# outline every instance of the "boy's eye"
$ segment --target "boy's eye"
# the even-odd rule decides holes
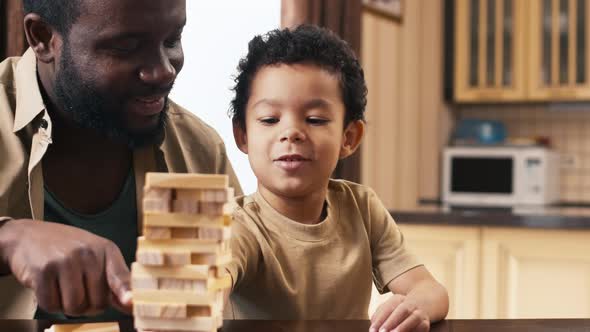
[[[276,118],[272,117],[266,117],[259,119],[260,122],[267,125],[278,123],[280,121]]]
[[[326,123],[330,121],[328,120],[323,118],[315,117],[308,117],[307,120],[307,122],[313,125],[321,125]]]

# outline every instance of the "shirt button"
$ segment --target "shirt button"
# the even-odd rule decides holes
[[[47,129],[48,128],[48,124],[47,120],[43,119],[41,119],[40,123],[40,127],[44,129]]]

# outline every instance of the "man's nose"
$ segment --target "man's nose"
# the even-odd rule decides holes
[[[301,130],[295,127],[290,127],[286,129],[285,129],[282,134],[280,140],[280,142],[286,142],[295,143],[305,141],[306,137],[305,133]]]
[[[172,84],[176,78],[177,72],[175,68],[172,64],[169,57],[163,52],[160,52],[159,56],[155,56],[153,60],[143,66],[140,70],[139,76],[141,80],[145,83],[149,85],[156,86],[168,86]]]

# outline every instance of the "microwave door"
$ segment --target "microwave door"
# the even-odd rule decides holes
[[[511,157],[482,157],[456,156],[451,158],[451,162],[450,191],[452,195],[459,197],[465,197],[465,203],[488,205],[486,204],[504,204],[509,205],[514,198],[515,187],[514,184],[514,159]]]

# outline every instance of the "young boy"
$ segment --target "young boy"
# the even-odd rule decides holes
[[[367,92],[362,68],[347,44],[328,31],[314,26],[301,26],[293,30],[274,30],[263,36],[257,36],[250,42],[248,55],[240,61],[232,105],[232,116],[235,140],[239,148],[248,155],[251,166],[258,180],[258,191],[252,195],[238,198],[234,218],[232,249],[235,261],[227,268],[233,279],[233,288],[227,310],[235,319],[367,319],[373,280],[381,292],[391,291],[396,294],[382,305],[372,317],[371,331],[428,331],[431,322],[443,319],[448,311],[448,297],[446,291],[406,249],[403,237],[389,213],[371,189],[351,182],[330,179],[338,161],[352,154],[360,144],[364,129],[364,113]]]

